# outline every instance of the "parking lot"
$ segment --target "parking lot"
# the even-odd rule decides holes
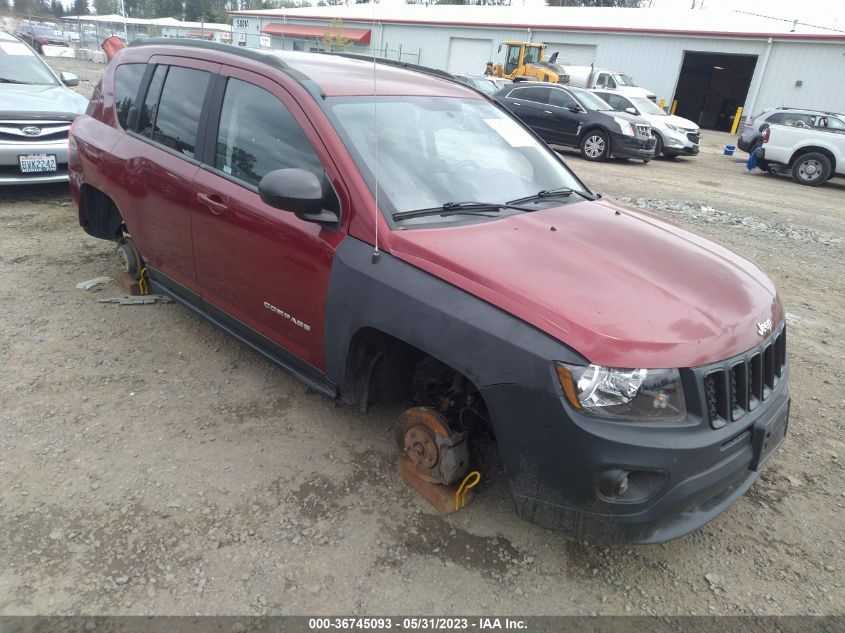
[[[845,309],[845,180],[834,180],[819,188],[799,186],[788,177],[746,172],[743,154],[724,156],[721,147],[736,137],[704,131],[700,156],[671,160],[589,163],[567,150],[564,158],[592,190],[649,210],[704,234],[757,261],[777,284],[788,312],[792,404],[789,436],[758,482],[734,507],[696,533],[660,546],[610,546],[580,542],[521,521],[515,516],[494,450],[485,451],[482,483],[474,503],[459,513],[443,519],[397,477],[392,433],[397,410],[376,407],[368,416],[336,405],[311,391],[242,344],[177,304],[124,306],[98,300],[122,294],[114,283],[79,291],[77,282],[111,274],[113,245],[88,237],[79,227],[65,186],[0,189],[0,429],[0,614],[322,614],[326,613],[693,614],[830,614],[845,609],[842,526],[845,515],[845,437],[841,423],[845,346],[839,329]],[[79,74],[82,94],[90,94],[102,66],[73,60],[52,60],[54,68]]]

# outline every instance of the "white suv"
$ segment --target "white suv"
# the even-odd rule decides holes
[[[668,114],[648,98],[627,95],[615,91],[599,90],[594,90],[594,92],[605,101],[616,111],[637,115],[647,120],[653,129],[653,133],[657,141],[655,149],[655,156],[663,155],[669,157],[681,155],[695,155],[699,153],[700,133],[699,126],[694,122],[684,118]]]

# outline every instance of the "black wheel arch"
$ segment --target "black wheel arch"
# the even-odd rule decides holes
[[[326,306],[325,353],[327,377],[337,384],[343,401],[365,407],[371,388],[378,354],[386,357],[404,372],[415,357],[430,356],[467,378],[476,388],[505,383],[519,384],[528,388],[556,393],[553,362],[587,363],[586,359],[559,341],[487,302],[387,253],[382,252],[376,264],[372,260],[373,247],[348,236],[335,252]],[[404,380],[397,374],[399,385]]]
[[[586,127],[581,133],[578,139],[578,147],[580,148],[584,139],[589,133],[597,130],[603,133],[606,139],[608,148],[608,156],[612,155],[612,135],[609,129],[602,125],[597,123],[593,123]]]
[[[804,155],[810,153],[819,153],[827,157],[831,165],[831,174],[835,173],[837,168],[836,159],[832,152],[826,148],[815,146],[809,146],[800,148],[794,152],[788,164],[791,168],[799,158]]]
[[[80,189],[79,208],[79,219],[80,225],[86,233],[97,238],[114,241],[119,239],[123,236],[125,229],[124,221],[118,207],[108,195],[100,190],[88,184],[83,184]]]

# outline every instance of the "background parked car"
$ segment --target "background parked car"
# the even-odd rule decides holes
[[[763,144],[762,134],[771,124],[780,124],[788,126],[826,127],[833,129],[845,130],[845,115],[842,114],[795,108],[781,107],[764,110],[755,116],[747,118],[740,131],[740,135],[737,141],[737,145],[741,150],[751,153]]]
[[[582,66],[562,64],[570,78],[568,85],[592,89],[615,90],[630,96],[640,96],[656,102],[656,96],[651,90],[638,86],[630,76],[623,72],[589,66]]]
[[[485,76],[486,79],[492,82],[496,85],[498,89],[502,89],[515,82],[509,79],[491,76]]]
[[[27,44],[10,34],[0,31],[0,184],[35,184],[67,181],[68,132],[71,124],[78,114],[86,110],[89,101],[66,86],[78,85],[78,78],[69,72],[57,76]]]
[[[62,33],[51,27],[23,24],[18,29],[14,34],[31,46],[40,53],[43,53],[43,45],[68,46]]]
[[[763,144],[755,150],[758,160],[758,165],[763,169],[780,173],[787,171],[797,183],[810,186],[819,186],[836,175],[845,176],[845,129],[834,129],[830,127],[790,126],[782,124],[774,124],[763,130]]]
[[[469,86],[491,95],[499,90],[501,88],[494,82],[484,76],[479,76],[462,74],[454,75],[455,79]]]
[[[639,158],[647,162],[655,156],[655,141],[649,123],[644,119],[625,112],[614,112],[610,105],[592,92],[582,89],[539,82],[519,82],[496,93],[495,98],[537,133],[547,143],[580,148],[582,157],[591,161],[601,161],[613,156],[624,158]]]
[[[699,152],[700,134],[699,126],[694,122],[684,118],[668,114],[662,109],[650,100],[643,97],[630,96],[616,92],[602,91],[593,91],[609,104],[615,111],[626,112],[642,117],[650,123],[656,141],[655,156],[663,155],[673,157],[683,154],[696,156]]]

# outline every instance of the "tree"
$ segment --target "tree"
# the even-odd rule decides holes
[[[93,5],[95,13],[99,15],[107,15],[119,13],[119,4],[118,0],[93,0]]]
[[[344,26],[342,20],[338,18],[335,18],[330,21],[329,26],[322,39],[330,51],[341,50],[350,45],[350,40],[344,34]]]
[[[51,0],[50,5],[50,13],[57,18],[61,18],[64,14],[64,7],[59,0]]]
[[[74,0],[71,10],[71,15],[86,15],[90,13],[90,11],[87,0]]]
[[[166,17],[175,17],[181,19],[184,10],[183,7],[182,0],[152,0],[152,15],[157,18]]]
[[[6,14],[10,13],[11,9],[10,5],[9,0],[0,0],[0,13],[4,13]]]
[[[204,0],[185,0],[184,11],[186,21],[199,21],[199,20],[205,9],[205,4]]]

